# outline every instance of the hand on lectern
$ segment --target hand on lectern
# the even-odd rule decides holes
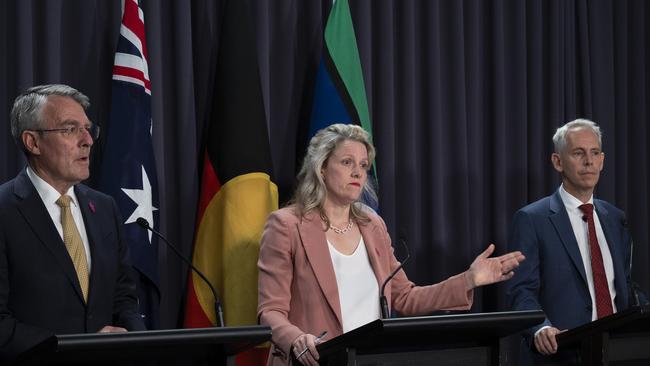
[[[535,346],[538,352],[545,355],[551,355],[557,353],[558,347],[556,339],[556,335],[567,330],[561,331],[554,327],[547,327],[542,329],[535,334],[534,341]]]
[[[293,350],[294,356],[302,365],[313,366],[318,366],[319,355],[316,349],[316,345],[321,344],[327,333],[325,330],[319,337],[307,333],[300,335],[293,343]]]
[[[127,332],[126,328],[107,325],[108,326],[105,326],[98,331],[98,333],[116,333]]]

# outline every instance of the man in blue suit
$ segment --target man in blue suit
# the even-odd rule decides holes
[[[97,332],[117,332],[146,329],[138,312],[131,266],[128,261],[127,244],[123,241],[122,224],[115,202],[108,196],[84,186],[80,182],[88,178],[90,149],[99,132],[98,127],[90,122],[84,110],[89,106],[88,98],[73,88],[63,85],[44,85],[28,89],[16,99],[11,114],[12,134],[18,146],[24,150],[29,164],[14,179],[0,186],[0,362],[9,360],[54,334]]]
[[[615,312],[623,310],[630,306],[630,276],[631,240],[626,224],[624,212],[604,201],[592,198],[604,163],[600,126],[588,120],[578,119],[558,128],[553,138],[554,151],[551,157],[554,169],[562,176],[562,184],[555,193],[521,209],[514,215],[509,238],[509,250],[520,250],[528,259],[520,265],[515,275],[508,283],[508,299],[513,310],[543,310],[546,314],[545,322],[525,331],[520,350],[520,364],[576,364],[577,353],[559,349],[555,337],[559,332],[579,326]]]

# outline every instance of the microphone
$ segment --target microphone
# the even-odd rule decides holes
[[[159,232],[151,227],[146,219],[140,216],[136,221],[138,225],[145,229],[150,231],[163,240],[170,249],[181,259],[190,266],[193,271],[199,275],[199,277],[205,281],[211,290],[215,301],[214,304],[214,308],[215,314],[217,318],[217,327],[224,327],[225,323],[223,317],[223,312],[219,296],[217,294],[216,290],[206,276],[193,265],[190,260],[183,256],[177,248],[173,245]]]
[[[638,284],[630,280],[630,288],[632,296],[633,301],[632,306],[641,306],[642,304],[639,293],[641,290]],[[633,240],[630,240],[631,244],[630,251],[629,273],[631,277],[632,275],[633,253],[634,249],[634,244]],[[627,222],[624,221],[623,225],[627,230]]]
[[[387,299],[385,295],[385,288],[388,283],[396,274],[403,266],[408,260],[410,258],[410,254],[408,248],[404,239],[400,239],[400,244],[401,242],[406,251],[406,256],[397,268],[395,268],[382,284],[380,292],[380,299],[381,319],[388,319],[390,316],[388,306]]]
[[[631,280],[633,264],[634,246],[634,241],[630,238],[630,257],[628,270],[630,275],[630,280],[628,284],[630,288],[630,293],[632,296],[632,306],[641,306],[642,302],[640,297],[640,293],[641,289],[637,283]],[[629,231],[628,222],[624,216],[621,223],[625,231],[628,231],[629,236]]]

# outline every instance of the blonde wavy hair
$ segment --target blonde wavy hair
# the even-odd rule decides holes
[[[363,143],[367,149],[369,167],[374,163],[376,152],[370,140],[369,134],[360,126],[349,124],[333,124],[318,131],[311,139],[299,173],[297,177],[297,188],[290,203],[296,205],[298,215],[303,217],[312,210],[317,210],[329,229],[330,222],[324,211],[323,206],[327,193],[327,189],[321,174],[322,167],[326,165],[329,158],[337,147],[343,142],[349,140]],[[362,197],[372,203],[377,203],[377,195],[370,181],[366,179],[360,199],[351,204],[351,215],[357,221],[368,222],[367,207],[361,200]]]

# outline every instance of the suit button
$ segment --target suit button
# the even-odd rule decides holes
[[[592,307],[593,306],[589,305],[585,307],[585,311],[588,312],[592,313],[590,312],[592,312]]]

